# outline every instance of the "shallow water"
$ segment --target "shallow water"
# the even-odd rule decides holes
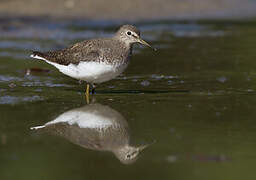
[[[140,22],[136,24],[142,31],[142,37],[158,49],[157,53],[149,49],[136,46],[133,58],[128,68],[123,75],[111,81],[99,85],[90,105],[86,105],[84,94],[84,84],[80,85],[77,81],[63,75],[49,65],[29,58],[30,50],[41,50],[58,49],[86,38],[110,36],[122,22],[107,22],[61,21],[46,19],[9,19],[0,22],[0,123],[0,180],[22,179],[137,179],[255,179],[254,167],[256,143],[255,109],[256,99],[256,66],[255,62],[256,22],[252,21],[242,22],[219,21],[183,22],[164,21]],[[112,151],[124,144],[135,147],[148,146],[139,153],[132,162],[128,164],[118,158]],[[60,117],[71,122],[43,131],[29,129],[35,126],[41,126]],[[78,123],[73,123],[77,120],[83,121]],[[78,109],[84,109],[81,113]],[[111,127],[108,131],[105,127]]]

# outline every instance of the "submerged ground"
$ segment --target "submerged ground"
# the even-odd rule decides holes
[[[87,106],[84,97],[84,84],[80,85],[77,81],[63,75],[49,65],[29,58],[30,50],[39,50],[43,51],[62,48],[87,38],[108,36],[112,35],[122,22],[72,21],[56,21],[48,19],[9,19],[0,22],[0,161],[0,180],[15,179],[45,179],[49,180],[62,179],[169,179],[190,179],[196,180],[203,179],[251,179],[255,178],[254,168],[256,141],[256,105],[256,65],[255,61],[256,27],[256,21],[183,21],[165,21],[139,22],[135,24],[142,32],[142,37],[158,49],[156,53],[149,49],[136,46],[133,58],[128,68],[123,75],[98,87],[92,103],[103,105],[120,114],[119,118],[126,122],[129,129],[130,143],[134,145],[153,143],[139,154],[139,158],[134,163],[127,165],[123,164],[110,152],[89,150],[78,145],[69,139],[46,132],[42,134],[30,129],[30,127],[41,125],[53,120],[60,115],[76,108]]]

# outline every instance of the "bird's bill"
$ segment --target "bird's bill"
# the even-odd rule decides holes
[[[155,139],[154,141],[148,144],[143,145],[139,147],[139,152],[143,151],[143,150],[149,146],[150,146],[156,142]]]
[[[153,48],[150,44],[143,40],[144,39],[139,38],[138,41],[140,44],[147,46],[155,50],[157,49]]]
[[[139,147],[139,152],[143,151],[145,149],[150,145],[148,144],[149,145],[144,145]]]

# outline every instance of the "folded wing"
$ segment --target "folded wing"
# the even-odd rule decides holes
[[[101,54],[99,50],[95,49],[93,45],[93,41],[92,41],[88,40],[90,41],[85,41],[78,43],[77,43],[70,47],[62,50],[53,51],[45,52],[44,53],[36,51],[32,53],[31,57],[34,58],[48,61],[56,63],[62,65],[77,64],[82,61],[99,61],[101,58]]]

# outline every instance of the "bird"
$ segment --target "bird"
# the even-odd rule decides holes
[[[63,137],[73,143],[87,149],[101,151],[107,151],[111,152],[119,159],[121,163],[125,164],[129,164],[133,163],[137,160],[140,152],[153,143],[134,146],[130,144],[130,130],[127,122],[123,116],[120,113],[106,105],[96,103],[87,105],[67,111],[60,115],[55,119],[43,125],[29,128],[32,130],[51,133],[51,134]]]
[[[150,47],[155,50],[150,44],[143,40],[140,36],[140,32],[135,26],[131,25],[122,25],[119,29],[112,37],[108,38],[99,38],[86,40],[75,44],[67,48],[59,50],[44,52],[34,51],[30,56],[30,57],[41,60],[56,67],[60,72],[68,76],[78,80],[87,82],[86,91],[86,95],[89,95],[90,91],[90,84],[92,89],[92,93],[94,93],[96,85],[110,80],[116,77],[122,73],[127,67],[129,63],[132,54],[133,44],[138,43]]]

